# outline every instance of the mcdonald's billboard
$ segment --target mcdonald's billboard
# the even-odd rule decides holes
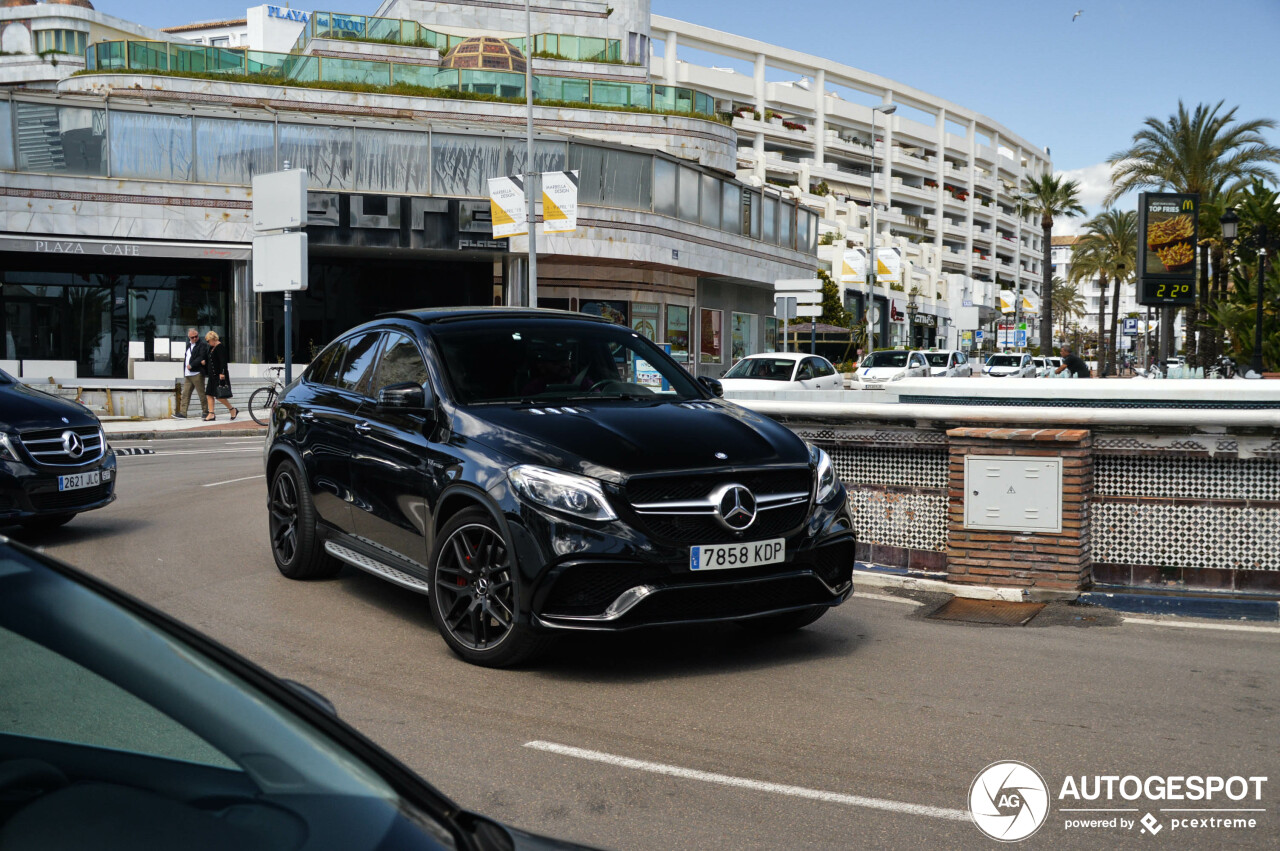
[[[1198,239],[1199,194],[1140,193],[1138,203],[1140,244],[1138,254],[1138,303],[1149,306],[1170,306],[1195,304],[1196,254]]]

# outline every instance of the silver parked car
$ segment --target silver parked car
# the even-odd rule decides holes
[[[983,375],[994,377],[1014,377],[1027,378],[1036,376],[1036,367],[1028,353],[1002,353],[989,356],[983,369]]]
[[[972,363],[964,352],[956,350],[926,351],[924,356],[929,366],[929,372],[932,377],[969,377],[972,373]]]

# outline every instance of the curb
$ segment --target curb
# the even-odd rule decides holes
[[[942,580],[905,573],[898,569],[867,564],[859,562],[855,564],[854,579],[856,583],[878,588],[909,590],[936,593],[942,593],[961,598],[1010,602],[1042,602],[1074,600],[1082,595],[1069,591],[1004,588],[955,584]]]
[[[1236,597],[1189,596],[1154,593],[1102,592],[1081,592],[1079,602],[1104,607],[1123,612],[1153,615],[1174,615],[1186,617],[1271,622],[1280,622],[1280,601],[1263,599],[1243,599]]]
[[[108,432],[106,436],[109,444],[113,440],[121,441],[136,440],[150,440],[227,437],[265,436],[267,429],[263,427],[254,426],[250,428],[235,428],[227,429],[209,428],[182,430],[150,431],[134,431]]]

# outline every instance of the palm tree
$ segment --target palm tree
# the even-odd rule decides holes
[[[1075,217],[1086,212],[1079,202],[1079,184],[1073,180],[1065,180],[1050,174],[1042,174],[1030,183],[1019,198],[1018,209],[1020,215],[1040,216],[1043,237],[1042,246],[1042,288],[1041,353],[1047,355],[1052,354],[1053,338],[1053,293],[1051,251],[1054,219],[1059,216]]]
[[[1153,117],[1144,119],[1144,128],[1135,133],[1131,147],[1110,156],[1113,188],[1103,203],[1108,206],[1125,193],[1138,188],[1200,194],[1201,204],[1218,202],[1218,194],[1255,178],[1275,179],[1269,163],[1280,162],[1280,149],[1268,144],[1260,131],[1275,128],[1276,122],[1270,119],[1235,121],[1236,106],[1220,115],[1224,100],[1212,106],[1200,103],[1190,113],[1180,99],[1177,111],[1163,122]],[[1199,309],[1189,309],[1187,349],[1190,363],[1198,361],[1195,330],[1207,331],[1207,310],[1211,305],[1208,252],[1201,251]]]
[[[1054,315],[1065,328],[1069,320],[1084,316],[1087,309],[1085,299],[1074,282],[1066,282],[1059,278],[1055,277],[1052,282],[1052,308]]]
[[[1137,215],[1135,211],[1107,210],[1087,222],[1088,233],[1073,247],[1072,278],[1076,281],[1096,277],[1099,281],[1101,292],[1099,310],[1099,376],[1106,376],[1114,364],[1114,354],[1116,350],[1116,322],[1118,311],[1121,285],[1132,278],[1136,270],[1138,240]],[[1105,318],[1106,283],[1109,279],[1113,283],[1112,300],[1112,315],[1109,335]]]

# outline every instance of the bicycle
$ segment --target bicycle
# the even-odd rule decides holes
[[[248,411],[253,421],[262,426],[267,426],[284,388],[284,383],[282,377],[284,366],[268,367],[269,372],[275,373],[272,385],[259,388],[252,393],[248,402]]]

